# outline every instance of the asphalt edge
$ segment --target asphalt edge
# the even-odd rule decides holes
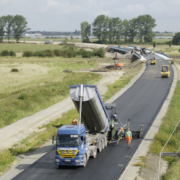
[[[178,73],[177,69],[175,65],[172,65],[173,71],[174,71],[174,75],[172,83],[167,96],[163,104],[160,109],[160,110],[155,119],[154,122],[149,129],[141,143],[138,148],[137,148],[135,153],[131,159],[123,172],[119,177],[118,179],[120,180],[124,180],[128,179],[124,176],[131,176],[130,179],[134,179],[140,174],[137,172],[137,168],[139,172],[139,167],[135,166],[131,166],[134,164],[137,162],[138,162],[138,158],[143,155],[147,155],[150,145],[152,141],[148,142],[147,143],[146,139],[154,139],[155,134],[158,133],[159,129],[160,126],[164,116],[166,115],[168,108],[172,98],[177,84],[178,78]],[[143,151],[141,152],[139,154],[139,151]]]
[[[130,87],[134,85],[137,80],[139,80],[139,79],[145,71],[147,66],[146,67],[146,63],[144,63],[143,62],[142,67],[140,71],[130,82],[131,83],[129,83],[123,88],[113,96],[105,102],[108,103],[112,103],[113,102],[127,91]]]

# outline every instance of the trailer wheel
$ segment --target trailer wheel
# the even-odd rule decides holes
[[[102,151],[105,147],[105,140],[103,138],[102,143]]]
[[[99,148],[98,149],[100,153],[102,150],[102,142],[99,143]]]
[[[83,167],[86,167],[87,163],[87,158],[85,154],[84,157],[84,163]]]
[[[97,155],[97,150],[96,148],[93,152],[93,158],[95,159]]]
[[[105,138],[105,147],[107,147],[107,138]]]

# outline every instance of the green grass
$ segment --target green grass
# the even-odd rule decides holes
[[[150,151],[148,152],[159,155],[159,153],[168,139],[173,130],[177,123],[180,118],[180,81],[178,81],[177,84],[174,94],[165,117],[164,116],[163,121],[159,129],[159,131],[156,135],[153,142],[150,147]],[[180,165],[179,158],[177,157],[162,157],[169,162],[169,168],[167,172],[163,177],[163,180],[174,180],[179,178],[179,171],[176,170],[179,169],[180,169]],[[179,152],[180,150],[180,125],[179,125],[176,130],[166,147],[163,152]]]
[[[0,128],[1,128],[14,122],[24,117],[28,116],[48,107],[60,101],[69,96],[69,87],[70,85],[81,84],[92,84],[101,78],[102,76],[98,74],[90,73],[70,73],[65,76],[61,82],[49,82],[46,84],[42,86],[38,86],[24,90],[21,90],[13,93],[11,96],[6,94],[1,94],[0,109]]]
[[[54,42],[63,41],[66,39],[64,38],[54,38],[48,37],[50,38],[21,38],[20,41],[38,41],[42,42],[52,40]],[[171,39],[173,38],[160,38],[158,39],[153,39],[153,41],[156,41],[158,43],[165,43],[173,40]],[[82,39],[78,39],[74,38],[72,41],[69,39],[68,38],[68,42],[81,43],[82,41]],[[97,38],[93,38],[89,40],[91,41],[89,42],[94,42],[99,40]],[[139,43],[139,39],[135,39],[134,42],[137,46],[137,43],[140,44],[142,43]],[[127,43],[124,43],[124,39],[121,39],[122,44],[125,44]],[[9,39],[12,40],[15,42],[15,39],[13,38]],[[128,45],[134,44],[130,42],[129,41]],[[153,44],[151,43],[144,43],[143,41],[143,44]],[[4,40],[7,40],[7,38],[4,38]],[[51,46],[53,45],[48,45]],[[46,46],[48,46],[47,44]],[[108,42],[108,39],[107,40]]]
[[[17,52],[32,51],[40,51],[49,49],[51,50],[58,49],[62,49],[62,46],[58,45],[46,44],[36,44],[20,43],[16,44],[8,43],[0,43],[0,52],[4,50],[8,50],[9,51],[11,50]]]
[[[134,73],[133,75],[129,76],[123,76],[118,80],[113,83],[114,84],[108,85],[108,91],[103,95],[103,99],[104,103],[106,101],[114,95],[117,94],[115,93],[121,90],[119,89],[121,89],[127,85],[132,79],[135,75]]]

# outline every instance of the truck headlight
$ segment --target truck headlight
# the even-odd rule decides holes
[[[80,162],[80,160],[75,160],[75,162]]]
[[[60,162],[60,159],[57,159],[54,161],[59,162]]]

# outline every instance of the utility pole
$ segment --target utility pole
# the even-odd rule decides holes
[[[180,152],[178,153],[168,153],[162,152],[162,156],[168,156],[177,157],[177,155],[180,159]]]

